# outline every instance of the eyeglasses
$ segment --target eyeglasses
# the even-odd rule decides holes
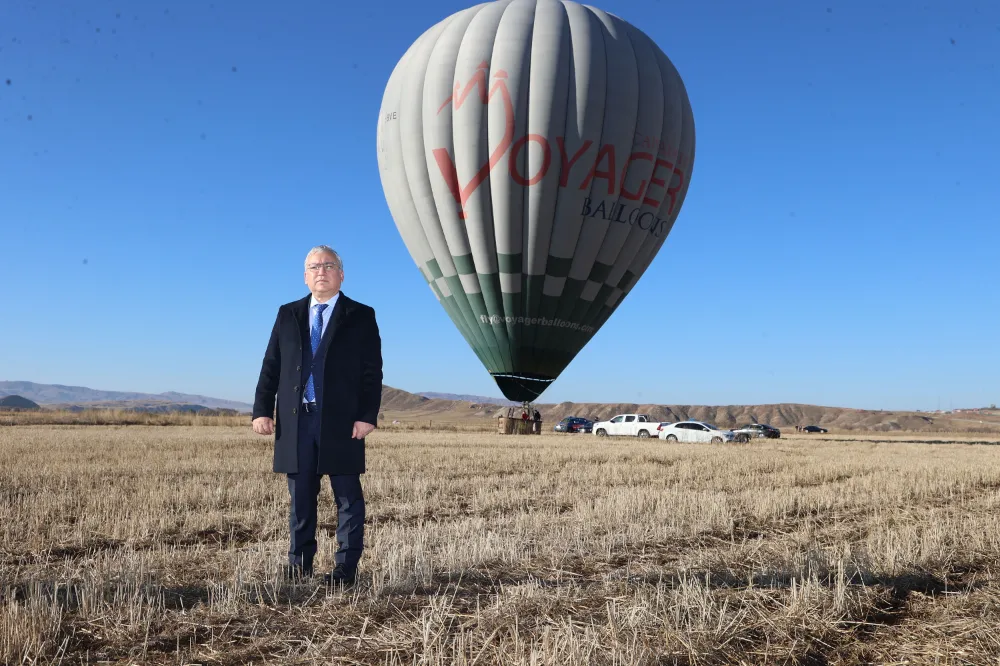
[[[329,271],[335,270],[339,270],[341,268],[336,263],[326,262],[327,263],[315,264],[311,264],[307,265],[308,270],[314,272],[318,272],[322,269]]]

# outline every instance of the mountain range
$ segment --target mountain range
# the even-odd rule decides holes
[[[921,412],[868,410],[787,403],[777,404],[712,406],[698,405],[666,405],[623,403],[582,403],[564,402],[556,404],[535,404],[545,422],[551,425],[568,416],[578,416],[596,420],[624,413],[644,413],[659,421],[701,420],[726,428],[759,421],[781,428],[813,424],[836,429],[881,431],[904,430],[925,431],[1000,430],[1000,410],[981,410],[950,414],[930,414]],[[205,409],[225,409],[250,414],[253,405],[242,402],[176,392],[154,394],[90,389],[86,387],[42,384],[23,381],[0,381],[0,400],[21,405],[16,396],[48,408],[78,410],[98,408],[161,412],[170,411],[201,411]],[[477,395],[428,392],[418,394],[383,385],[380,418],[387,420],[454,422],[481,422],[495,417],[518,405],[506,400]]]
[[[213,409],[231,409],[240,412],[252,412],[252,405],[248,403],[209,397],[200,395],[169,392],[154,394],[134,392],[99,390],[86,387],[36,383],[27,381],[0,381],[0,397],[12,395],[16,395],[47,407],[139,408],[146,406],[153,408],[145,411],[164,411],[164,405],[178,405],[178,411],[192,411],[192,406]]]
[[[712,423],[720,427],[736,427],[751,423],[764,423],[790,430],[796,426],[819,425],[830,429],[864,431],[1000,431],[1000,410],[989,409],[950,414],[898,411],[869,410],[790,403],[749,405],[668,405],[625,403],[585,403],[564,402],[556,404],[535,404],[547,428],[568,416],[584,417],[593,420],[608,419],[618,414],[637,413],[647,414],[655,421],[674,422],[691,419]],[[451,393],[457,397],[477,397],[479,401],[431,398],[384,386],[381,411],[386,420],[423,421],[437,423],[481,421],[505,414],[513,403],[499,404],[499,400]]]
[[[468,394],[458,394],[434,392],[419,392],[418,395],[432,399],[455,401],[463,401],[482,404],[494,404],[506,406],[517,406],[521,404],[506,399]]]

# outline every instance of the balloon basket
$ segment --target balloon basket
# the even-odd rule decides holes
[[[498,422],[497,433],[503,435],[541,435],[542,420],[539,418],[534,418],[533,410],[516,408],[509,408],[507,415],[501,415],[497,417]]]

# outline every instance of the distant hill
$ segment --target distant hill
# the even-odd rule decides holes
[[[0,398],[0,410],[37,410],[41,407],[36,403],[19,395],[6,395]]]
[[[382,387],[382,393],[381,410],[406,411],[418,409],[425,404],[430,403],[432,399],[388,386],[383,384]]]
[[[41,405],[52,406],[66,406],[81,405],[93,408],[96,403],[104,403],[103,408],[128,408],[117,403],[154,403],[160,405],[167,403],[182,405],[191,405],[214,409],[230,409],[239,412],[252,412],[252,405],[242,402],[174,392],[155,394],[132,392],[98,390],[87,387],[43,384],[24,381],[0,381],[0,394],[15,394],[29,399]]]
[[[722,427],[733,427],[755,422],[767,423],[776,427],[792,430],[797,425],[817,425],[838,430],[894,431],[899,430],[926,431],[951,431],[1000,430],[1000,414],[989,413],[944,415],[916,412],[867,410],[788,403],[778,404],[711,406],[687,405],[663,405],[624,403],[582,403],[565,402],[557,404],[535,404],[546,424],[553,424],[567,416],[580,416],[593,419],[608,418],[621,413],[645,413],[658,420],[674,422],[689,419],[706,421]],[[387,419],[469,422],[491,419],[506,412],[508,405],[499,405],[480,396],[473,396],[477,401],[429,398],[430,392],[423,396],[384,386],[382,411]]]
[[[240,413],[252,412],[252,404],[176,392],[153,394],[134,392],[98,390],[87,387],[43,384],[24,381],[0,381],[0,396],[15,393],[23,399],[30,398],[29,402],[37,408],[42,405],[48,408],[72,411],[82,411],[88,409],[118,409],[151,412],[167,412],[171,411],[198,412],[209,410],[230,410]],[[452,409],[456,404],[466,408],[469,403],[455,403],[445,400],[436,400],[383,385],[382,410],[420,412],[426,404],[432,404],[431,411]]]
[[[391,418],[417,419],[442,417],[447,420],[459,420],[491,418],[498,405],[493,402],[480,402],[431,398],[426,396],[383,385],[382,398],[380,413]]]
[[[73,412],[82,412],[90,409],[113,410],[122,410],[153,413],[186,412],[213,414],[227,414],[238,415],[240,411],[224,408],[213,408],[198,404],[162,401],[130,400],[120,400],[118,401],[102,401],[71,403],[56,403],[45,406],[50,409],[63,410]]]
[[[566,402],[555,405],[537,405],[545,420],[558,420],[568,415],[581,416],[592,420],[607,419],[622,413],[646,413],[656,421],[674,422],[686,420],[705,421],[721,427],[736,427],[751,423],[766,423],[779,428],[793,428],[797,425],[818,425],[833,429],[889,431],[898,430],[914,430],[957,429],[950,421],[942,421],[936,429],[934,416],[910,412],[876,411],[787,403],[779,404],[714,406],[637,404],[633,403],[579,403]]]
[[[837,430],[990,431],[1000,430],[1000,411],[982,410],[945,414],[899,411],[877,411],[787,403],[779,404],[714,406],[619,403],[564,403],[535,405],[548,425],[568,416],[580,416],[593,419],[608,418],[620,413],[645,413],[660,421],[703,420],[726,428],[754,422],[767,423],[780,428],[814,424]],[[154,412],[184,411],[213,413],[218,411],[249,413],[253,407],[248,403],[173,392],[153,394],[93,390],[85,387],[39,384],[28,382],[0,381],[0,408],[12,409],[5,401],[21,401],[32,408],[46,407],[81,411],[85,409],[123,409]],[[494,418],[515,403],[499,399],[473,395],[430,392],[416,394],[382,384],[381,419],[426,420],[438,422],[479,422]]]
[[[494,404],[506,406],[516,406],[521,404],[501,398],[497,398],[466,394],[436,393],[438,392],[421,392],[416,394],[425,397],[433,399],[440,399],[452,401],[464,401],[482,404]]]
[[[167,412],[172,411],[199,412],[207,410],[232,410],[239,413],[252,412],[252,404],[176,392],[153,394],[135,392],[98,390],[86,387],[36,383],[24,381],[0,381],[0,396],[16,392],[22,399],[29,398],[32,405],[72,411],[82,411],[88,409],[120,409],[151,412]],[[383,385],[382,408],[392,410],[419,411],[424,403],[434,403],[434,409],[450,408],[451,402],[436,400]]]

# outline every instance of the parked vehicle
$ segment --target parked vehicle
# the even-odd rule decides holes
[[[801,428],[801,432],[808,433],[828,433],[827,429],[814,425],[809,425]]]
[[[570,416],[563,419],[553,427],[555,432],[580,433],[588,433],[592,432],[593,422],[581,417],[576,417]]]
[[[736,437],[732,430],[722,430],[713,425],[697,421],[683,421],[670,424],[659,430],[659,438],[668,441],[717,443],[730,442],[734,441]]]
[[[780,430],[766,424],[752,423],[733,430],[736,441],[748,441],[754,438],[780,438],[781,434]]]
[[[644,438],[656,436],[660,422],[652,420],[647,414],[621,414],[615,416],[607,421],[601,421],[593,424],[593,433],[597,436],[630,436]]]
[[[576,417],[566,417],[562,419],[562,420],[555,424],[553,428],[554,432],[569,432],[570,424],[574,421]]]

